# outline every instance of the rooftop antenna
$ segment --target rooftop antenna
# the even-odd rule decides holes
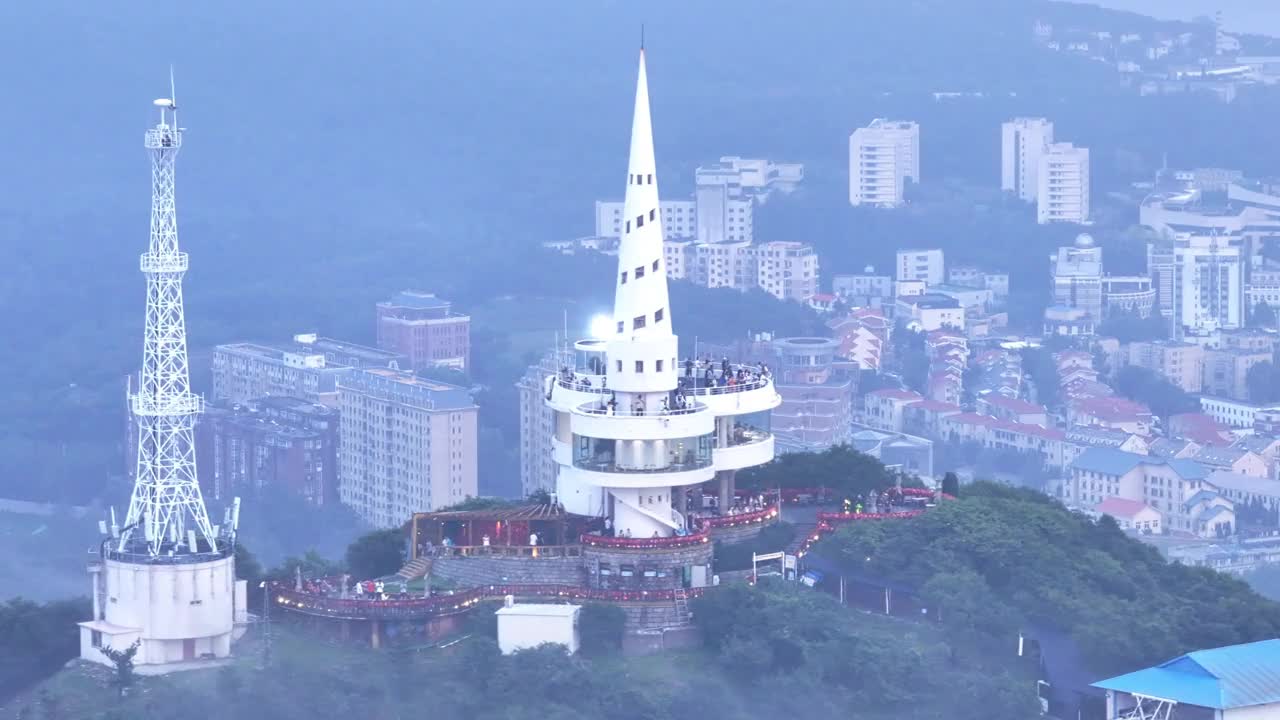
[[[644,25],[642,22],[640,30],[640,49],[642,52],[645,48],[645,40]]]

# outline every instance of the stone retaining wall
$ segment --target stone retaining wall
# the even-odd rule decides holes
[[[582,586],[587,585],[587,573],[581,557],[531,558],[482,556],[478,557],[456,557],[436,557],[433,562],[432,576],[452,582],[463,588],[494,584],[548,584]]]
[[[682,586],[682,573],[678,570],[686,566],[706,565],[710,568],[714,551],[713,543],[708,542],[681,548],[632,550],[583,546],[583,560],[590,587],[613,589],[671,589]],[[643,577],[644,570],[666,572],[666,577]],[[620,576],[621,568],[625,565],[634,569],[635,575],[631,577]],[[602,565],[607,566],[611,571],[611,575],[602,575],[597,572]]]
[[[769,522],[753,523],[733,527],[719,528],[712,528],[710,532],[713,541],[721,544],[730,545],[749,541],[755,539],[763,529],[777,520],[776,519]]]

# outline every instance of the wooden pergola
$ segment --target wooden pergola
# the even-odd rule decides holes
[[[487,535],[490,546],[530,546],[530,536],[536,533],[538,547],[577,544],[582,533],[594,529],[601,521],[597,518],[572,514],[564,511],[559,505],[532,504],[479,510],[416,513],[411,520],[411,547],[414,560],[424,554],[428,542],[437,547],[443,545],[446,537],[454,547],[471,547],[482,546]]]

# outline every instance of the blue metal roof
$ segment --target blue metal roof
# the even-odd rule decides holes
[[[1075,468],[1116,476],[1122,476],[1142,464],[1155,465],[1167,465],[1180,477],[1187,480],[1208,478],[1208,468],[1197,462],[1185,459],[1170,459],[1127,452],[1115,448],[1099,447],[1089,447],[1070,464]]]
[[[1087,449],[1072,462],[1073,467],[1083,470],[1097,472],[1109,475],[1121,476],[1129,472],[1150,458],[1145,456],[1112,448],[1091,447]]]
[[[1209,469],[1201,463],[1188,459],[1172,459],[1164,461],[1183,479],[1204,479],[1208,477]]]
[[[1232,512],[1231,510],[1222,506],[1215,506],[1199,519],[1202,522],[1213,522],[1218,516]]]
[[[1183,505],[1188,508],[1202,501],[1212,502],[1212,501],[1220,496],[1217,493],[1206,490],[1201,490],[1192,495]]]
[[[1096,682],[1095,687],[1215,709],[1225,709],[1256,706],[1280,702],[1280,638],[1193,652],[1154,667]]]

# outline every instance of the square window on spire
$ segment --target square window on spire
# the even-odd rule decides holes
[[[649,212],[649,218],[651,221],[656,219],[656,209],[651,209]]]
[[[630,221],[627,221],[625,225],[626,232],[629,233],[631,230],[631,225]]]
[[[647,177],[647,184],[653,184],[653,174],[648,174]]]
[[[662,322],[665,316],[665,308],[659,308],[655,313],[655,323]]]
[[[627,275],[629,274],[625,271],[621,273],[621,284],[626,284],[627,280]]]
[[[656,272],[657,270],[658,272],[659,264],[659,260],[654,260],[653,264],[652,265],[652,270]]]
[[[643,227],[644,223],[644,217],[645,216],[641,215],[636,217],[636,227],[638,228]]]
[[[633,329],[640,329],[646,327],[646,316],[638,316],[633,319]]]
[[[645,276],[645,270],[644,266],[639,266],[635,268],[635,276],[637,280]]]
[[[617,321],[617,332],[620,333],[624,332],[624,321]],[[619,367],[619,371],[621,371],[621,367]]]

